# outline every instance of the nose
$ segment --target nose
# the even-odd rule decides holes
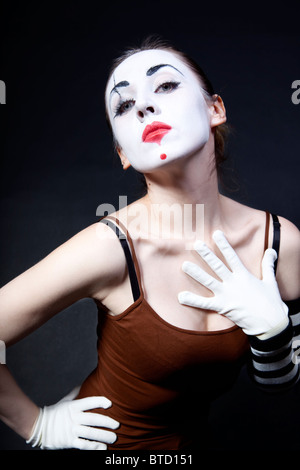
[[[145,117],[149,115],[154,114],[154,115],[159,113],[159,110],[156,104],[152,103],[154,102],[147,102],[137,103],[136,106],[136,110],[138,119],[142,122],[144,121]]]

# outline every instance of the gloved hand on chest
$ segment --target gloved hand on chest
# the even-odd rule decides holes
[[[226,260],[230,269],[211,251],[205,243],[197,241],[194,246],[195,250],[221,280],[216,279],[197,265],[188,261],[184,262],[182,268],[185,273],[213,292],[214,297],[204,297],[188,291],[179,292],[178,299],[181,304],[203,309],[212,310],[227,317],[242,329],[246,335],[265,335],[271,337],[284,329],[289,322],[288,313],[288,308],[281,298],[274,272],[274,263],[277,257],[276,251],[272,249],[266,249],[262,262],[262,279],[259,279],[247,270],[227,240],[222,231],[218,230],[213,233],[213,239]]]

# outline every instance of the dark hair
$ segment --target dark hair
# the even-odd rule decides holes
[[[176,54],[190,69],[196,73],[200,80],[200,83],[206,99],[213,101],[216,95],[212,84],[203,70],[191,57],[184,52],[178,49],[166,41],[156,36],[150,36],[143,41],[139,47],[133,47],[128,49],[120,56],[113,61],[107,82],[108,82],[116,68],[125,60],[135,54],[143,51],[156,49],[157,50],[166,50]],[[219,181],[222,180],[222,164],[227,158],[225,151],[227,138],[229,133],[229,128],[228,124],[224,123],[214,128],[215,154],[215,165],[219,179]],[[109,127],[112,133],[110,121],[106,109],[106,119]],[[117,143],[114,138],[114,144],[117,148]]]

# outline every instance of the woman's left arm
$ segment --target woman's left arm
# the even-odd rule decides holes
[[[281,296],[288,308],[289,324],[286,329],[274,336],[264,339],[258,336],[250,338],[252,358],[250,372],[251,376],[258,385],[265,391],[280,391],[291,388],[299,379],[300,349],[300,238],[300,234],[298,228],[288,220],[280,217],[280,248],[278,260],[276,278]]]
[[[282,299],[286,301],[294,300],[300,298],[300,232],[296,226],[285,218],[279,217],[280,227],[280,248],[277,267],[276,277],[281,295]]]

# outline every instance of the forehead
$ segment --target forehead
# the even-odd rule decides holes
[[[171,51],[161,50],[149,50],[136,53],[124,60],[114,71],[107,84],[106,91],[106,97],[107,99],[110,93],[115,84],[125,80],[129,82],[138,80],[141,78],[145,78],[148,70],[152,67],[159,65],[170,65],[176,68],[179,72],[185,76],[193,74],[193,73],[180,57]],[[168,66],[167,70],[175,70]]]

